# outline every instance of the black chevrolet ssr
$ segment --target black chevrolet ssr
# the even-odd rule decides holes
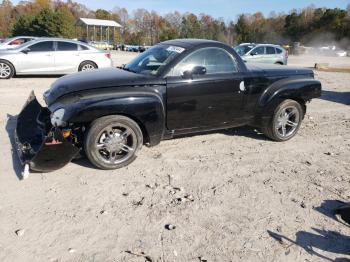
[[[230,46],[215,41],[191,39],[180,39],[163,42],[144,52],[123,67],[84,72],[68,75],[58,79],[43,96],[48,107],[42,107],[32,93],[17,120],[16,134],[17,150],[23,165],[35,171],[48,172],[61,168],[81,153],[85,153],[92,164],[101,169],[116,169],[127,165],[132,162],[143,145],[154,146],[162,140],[189,133],[230,128],[245,125],[259,127],[271,140],[284,141],[291,139],[297,132],[305,114],[307,101],[321,96],[321,83],[314,79],[313,70],[276,65],[245,64]]]

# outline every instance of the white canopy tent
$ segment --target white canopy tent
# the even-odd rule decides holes
[[[80,18],[77,23],[76,25],[79,26],[86,27],[86,40],[98,41],[97,40],[98,30],[100,31],[99,36],[100,36],[100,40],[101,42],[105,40],[105,41],[109,42],[110,40],[110,34],[111,28],[113,31],[113,42],[115,38],[115,30],[123,27],[118,23],[116,21],[110,20],[93,19],[89,18]],[[93,29],[93,32],[90,31]]]

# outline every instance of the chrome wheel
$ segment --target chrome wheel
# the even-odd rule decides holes
[[[0,61],[0,78],[4,79],[8,78],[11,74],[11,68],[8,64],[4,63],[1,63]]]
[[[300,117],[299,110],[294,106],[289,106],[287,107],[281,108],[279,112],[277,113],[277,117],[275,121],[275,127],[277,131],[278,136],[279,136],[284,139],[294,135],[298,128],[300,123]]]
[[[95,66],[89,63],[84,65],[83,65],[81,69],[81,71],[89,71],[97,69],[95,67]]]
[[[119,164],[126,161],[132,157],[137,148],[137,137],[135,133],[131,128],[126,125],[122,124],[111,124],[106,127],[99,133],[95,142],[95,146],[96,154],[102,161],[108,164]]]

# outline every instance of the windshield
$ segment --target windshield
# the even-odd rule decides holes
[[[171,62],[171,61],[185,50],[184,48],[176,46],[164,45],[158,45],[151,48],[141,54],[134,59],[128,64],[124,68],[124,69],[132,72],[144,74],[149,75],[157,75],[161,70],[163,68]]]
[[[241,45],[234,48],[234,50],[241,56],[245,55],[247,53],[253,48],[254,48],[254,45]]]

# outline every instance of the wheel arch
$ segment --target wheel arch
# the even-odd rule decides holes
[[[123,97],[105,98],[106,99],[93,98],[92,101],[84,101],[84,103],[75,104],[70,108],[68,109],[66,122],[82,125],[82,124],[87,126],[95,120],[99,118],[111,115],[121,115],[130,118],[138,124],[142,132],[145,143],[151,146],[158,144],[162,138],[165,131],[165,110],[161,98],[156,95],[148,94],[140,95],[142,94],[131,94]]]
[[[295,78],[291,79],[285,79],[278,81],[274,83],[265,90],[259,99],[255,109],[255,117],[253,121],[253,126],[264,126],[271,116],[275,109],[283,100],[290,99],[297,101],[302,107],[305,115],[306,111],[306,102],[314,98],[320,97],[321,93],[321,83],[315,79],[309,78]]]
[[[150,142],[150,138],[147,129],[144,124],[137,116],[130,114],[122,112],[123,113],[114,114],[117,115],[123,116],[129,118],[135,122],[137,123],[137,124],[140,128],[142,132],[143,138],[143,143],[145,144],[149,144]]]
[[[275,101],[279,99],[291,99],[295,100],[299,102],[303,101],[305,102],[314,98],[320,97],[321,93],[321,83],[317,80],[310,78],[294,78],[290,79],[283,79],[276,82],[269,86],[263,93],[259,99],[258,104],[258,111],[264,108]]]

